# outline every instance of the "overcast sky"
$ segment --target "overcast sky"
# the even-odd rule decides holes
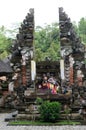
[[[29,11],[30,8],[34,8],[35,12],[35,23],[36,27],[38,25],[42,26],[46,23],[49,24],[53,22],[58,22],[58,7],[61,7],[62,6],[68,15],[71,19],[71,21],[75,21],[77,22],[82,17],[86,17],[86,0],[0,0],[0,27],[1,25],[8,26],[9,26],[14,23],[18,23],[22,22],[25,17]]]

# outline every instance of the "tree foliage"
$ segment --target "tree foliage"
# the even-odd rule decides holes
[[[5,28],[7,27],[1,26],[0,29],[0,59],[2,59],[6,57],[10,54],[10,47],[12,44],[13,39],[15,39],[16,35],[18,32],[18,28],[20,24],[18,23],[15,24],[14,22],[14,26],[13,24],[11,28],[10,26],[10,29]]]
[[[58,60],[60,57],[60,51],[59,36],[59,30],[58,23],[54,23],[51,25],[47,25],[43,28],[39,26],[37,28],[36,26],[35,35],[35,43],[36,57],[36,61],[39,61],[43,60],[41,61],[45,60],[46,57],[48,57],[52,60]]]
[[[81,37],[82,41],[86,44],[86,18],[81,18],[78,24],[79,34]]]
[[[2,58],[6,57],[9,53],[9,48],[11,44],[12,40],[12,39],[7,37],[6,34],[7,31],[5,27],[3,26],[1,27],[0,28],[0,58]]]
[[[35,28],[35,32],[34,34],[35,38],[34,39],[35,47],[35,51],[36,61],[43,61],[47,58],[45,57],[49,57],[51,60],[56,61],[60,59],[60,49],[59,32],[59,27],[58,23],[52,23],[51,25],[47,25],[43,27],[38,26]],[[7,29],[3,26],[0,27],[0,58],[3,58],[7,56],[8,54],[9,56],[9,50],[12,43],[12,39],[16,38],[15,37],[15,35],[13,35],[18,33],[18,30],[19,24],[15,23],[17,24],[14,24],[12,28],[8,30],[9,29]],[[76,32],[81,38],[84,43],[86,44],[86,18],[81,18],[79,22],[78,21],[78,25],[74,22],[73,24]]]

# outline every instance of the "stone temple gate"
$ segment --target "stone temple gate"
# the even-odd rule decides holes
[[[30,9],[29,12],[23,21],[19,29],[19,33],[16,35],[16,39],[14,41],[12,45],[11,52],[10,64],[12,68],[13,72],[11,76],[11,83],[14,83],[14,91],[11,87],[11,90],[8,89],[8,94],[4,99],[4,106],[12,106],[13,108],[13,104],[18,108],[19,105],[21,108],[21,105],[26,107],[29,102],[35,101],[37,97],[41,97],[45,100],[47,99],[52,101],[55,100],[59,101],[65,104],[66,103],[72,105],[73,109],[76,105],[78,109],[80,108],[80,104],[78,103],[82,100],[81,99],[85,101],[86,103],[86,78],[85,65],[84,60],[85,62],[86,49],[84,45],[82,44],[81,40],[76,33],[70,19],[66,13],[64,12],[62,6],[59,10],[59,20],[60,38],[61,60],[59,61],[51,61],[47,59],[46,61],[37,62],[36,64],[35,59],[35,53],[34,32],[34,9]],[[9,91],[11,91],[12,95],[10,94],[11,98],[10,102],[9,100]],[[12,97],[14,92],[14,98]],[[11,102],[11,105],[8,104]]]
[[[28,85],[34,82],[36,77],[36,76],[40,75],[40,77],[42,72],[47,73],[47,72],[50,73],[52,72],[56,76],[56,75],[55,71],[57,71],[57,75],[60,73],[60,76],[57,76],[58,77],[61,85],[65,83],[65,84],[71,86],[69,85],[78,84],[76,85],[82,86],[85,78],[85,62],[84,64],[85,56],[85,47],[82,43],[80,38],[76,33],[70,19],[67,15],[63,10],[63,8],[59,8],[59,19],[60,37],[61,56],[61,58],[60,62],[56,61],[53,66],[52,64],[49,69],[49,65],[46,60],[46,63],[39,62],[41,63],[35,63],[35,55],[34,50],[35,46],[34,39],[34,9],[30,9],[30,12],[29,12],[21,25],[21,26],[19,29],[19,34],[16,35],[16,39],[13,44],[12,47],[12,56],[11,60],[12,66],[14,72],[19,71],[19,73],[17,73],[17,78],[16,85],[21,85],[21,82],[24,85]],[[51,70],[54,69],[54,71]],[[50,62],[52,62],[51,60]],[[46,72],[44,71],[48,71]],[[60,69],[57,69],[58,68]]]

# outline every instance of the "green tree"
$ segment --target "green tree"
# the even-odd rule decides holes
[[[86,18],[81,18],[78,24],[79,34],[80,35],[83,42],[86,43]]]
[[[12,39],[7,37],[6,34],[7,31],[5,27],[3,26],[1,27],[0,28],[0,58],[3,58],[9,54],[9,48],[11,45]]]
[[[45,56],[50,57],[51,60],[56,61],[60,59],[60,44],[52,43],[51,44],[49,48],[48,48]]]
[[[10,48],[12,44],[12,40],[15,39],[16,35],[18,31],[19,24],[17,23],[13,25],[12,26],[10,29],[5,28],[7,27],[1,26],[0,29],[0,59],[2,59],[9,55],[10,53]]]
[[[80,34],[86,34],[86,19],[85,18],[81,18],[78,25],[79,26],[79,30]]]
[[[60,48],[59,43],[59,30],[58,23],[52,23],[51,25],[47,25],[43,28],[39,26],[36,27],[35,34],[35,42],[36,56],[36,61],[40,61],[43,60],[41,61],[45,60],[45,56],[46,58],[47,56],[51,58],[52,60],[56,60],[59,59],[59,55],[60,57],[59,52]]]
[[[37,48],[36,51],[35,55],[36,55],[35,59],[37,60],[35,61],[41,61],[45,58],[44,57],[43,53],[40,48]]]

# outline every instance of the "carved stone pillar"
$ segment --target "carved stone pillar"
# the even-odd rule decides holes
[[[71,86],[74,82],[73,75],[73,67],[70,67],[70,75],[69,73],[70,77],[70,84]]]
[[[77,76],[78,86],[82,86],[83,84],[83,78],[84,76],[81,70],[77,70]]]
[[[26,66],[24,65],[22,65],[22,82],[23,86],[26,86],[27,82],[26,77]]]
[[[74,59],[70,54],[69,58],[70,66],[70,70],[69,74],[70,72],[69,76],[70,80],[70,85],[73,85],[74,81],[73,77],[74,79],[73,69]]]

